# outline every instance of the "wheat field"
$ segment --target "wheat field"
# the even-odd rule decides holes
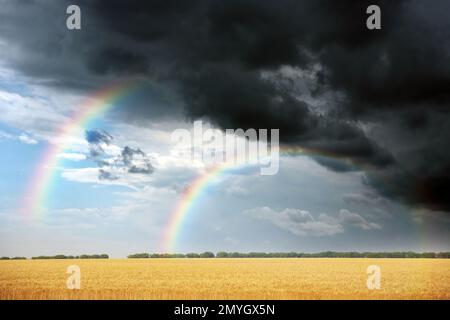
[[[246,258],[242,259],[114,259],[106,260],[40,260],[0,261],[0,299],[450,299],[450,260],[438,259],[349,259],[337,258],[303,259],[299,258],[267,259]],[[69,276],[66,272],[68,265],[79,265],[81,272],[81,290],[67,290],[66,280]],[[369,290],[366,285],[367,277],[366,269],[370,265],[378,265],[381,269],[381,288],[377,290]]]

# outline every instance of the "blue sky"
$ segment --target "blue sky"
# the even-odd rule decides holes
[[[1,196],[0,217],[1,255],[77,254],[87,252],[105,252],[119,258],[134,252],[151,252],[159,250],[168,219],[184,190],[202,170],[184,159],[174,156],[170,135],[174,128],[192,128],[189,122],[159,122],[146,127],[125,122],[111,114],[104,114],[84,129],[104,132],[112,137],[112,143],[103,145],[105,158],[114,157],[126,146],[143,150],[155,169],[151,174],[137,174],[123,173],[123,168],[115,168],[120,177],[114,180],[99,179],[99,167],[84,134],[72,138],[76,142],[65,150],[66,159],[60,161],[45,206],[45,213],[37,220],[21,215],[20,210],[26,188],[42,154],[58,127],[57,116],[65,117],[69,114],[55,102],[70,101],[67,110],[72,110],[84,96],[67,97],[57,92],[40,92],[39,86],[31,87],[13,76],[14,71],[4,70],[11,78],[2,78],[0,94],[0,111],[6,118],[0,117],[0,145],[3,155],[0,159],[0,184]],[[329,250],[351,251],[406,250],[446,250],[448,242],[445,233],[429,236],[427,229],[435,223],[434,218],[416,220],[413,209],[380,196],[364,182],[366,173],[362,171],[334,172],[320,165],[307,155],[282,157],[278,174],[271,176],[256,175],[254,170],[231,171],[212,184],[192,209],[178,235],[177,250],[181,252],[212,250],[217,251],[296,251],[311,252]],[[51,126],[43,128],[39,123],[46,118]],[[5,82],[17,82],[16,87],[6,86]],[[34,103],[38,95],[45,102]],[[46,103],[44,111],[40,106]]]

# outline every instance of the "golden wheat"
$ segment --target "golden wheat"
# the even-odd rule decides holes
[[[450,299],[450,260],[432,259],[295,259],[247,259],[173,259],[47,260],[0,261],[0,299]],[[367,267],[375,264],[381,267],[381,290],[370,290],[366,287]],[[81,270],[81,290],[66,289],[67,266],[77,264]]]

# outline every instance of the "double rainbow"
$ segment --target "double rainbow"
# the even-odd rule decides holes
[[[81,130],[88,128],[90,122],[96,119],[109,110],[120,100],[132,93],[140,85],[136,82],[130,81],[123,83],[115,84],[97,92],[85,100],[71,117],[61,125],[56,135],[55,143],[50,143],[39,161],[27,190],[23,203],[23,212],[28,216],[36,218],[43,214],[56,174],[60,159],[58,155],[68,147],[67,140]],[[161,248],[165,252],[174,252],[177,244],[177,239],[184,222],[193,210],[194,204],[200,200],[210,185],[221,177],[242,166],[242,164],[222,163],[206,170],[191,183],[182,195],[174,209],[169,216],[168,222],[163,232]],[[284,155],[311,155],[338,158],[336,155],[328,154],[316,150],[290,147],[281,147],[280,152]]]

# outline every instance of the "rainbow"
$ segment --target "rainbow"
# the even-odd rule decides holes
[[[50,192],[58,166],[60,159],[58,155],[64,151],[68,146],[68,140],[80,130],[87,127],[90,122],[113,107],[118,101],[133,92],[140,85],[135,81],[127,81],[125,82],[117,83],[102,89],[96,92],[81,103],[76,110],[58,129],[55,135],[55,140],[49,144],[39,160],[25,194],[22,211],[25,216],[34,217],[38,217],[43,214],[46,202]]]
[[[160,252],[173,253],[176,247],[177,241],[185,220],[193,210],[194,205],[200,201],[205,194],[209,186],[223,176],[237,169],[247,165],[224,162],[218,165],[212,167],[206,170],[195,179],[185,190],[170,215],[165,229],[163,233],[162,242],[160,245]],[[280,146],[280,155],[291,156],[307,155],[331,158],[348,163],[347,158],[331,153],[309,148],[286,146]]]
[[[228,170],[236,169],[236,165],[224,162],[207,169],[200,175],[186,188],[172,213],[170,214],[169,221],[165,230],[161,247],[161,252],[172,252],[175,248],[177,237],[181,229],[183,222],[193,206],[203,195],[209,186],[221,176],[227,173]]]

